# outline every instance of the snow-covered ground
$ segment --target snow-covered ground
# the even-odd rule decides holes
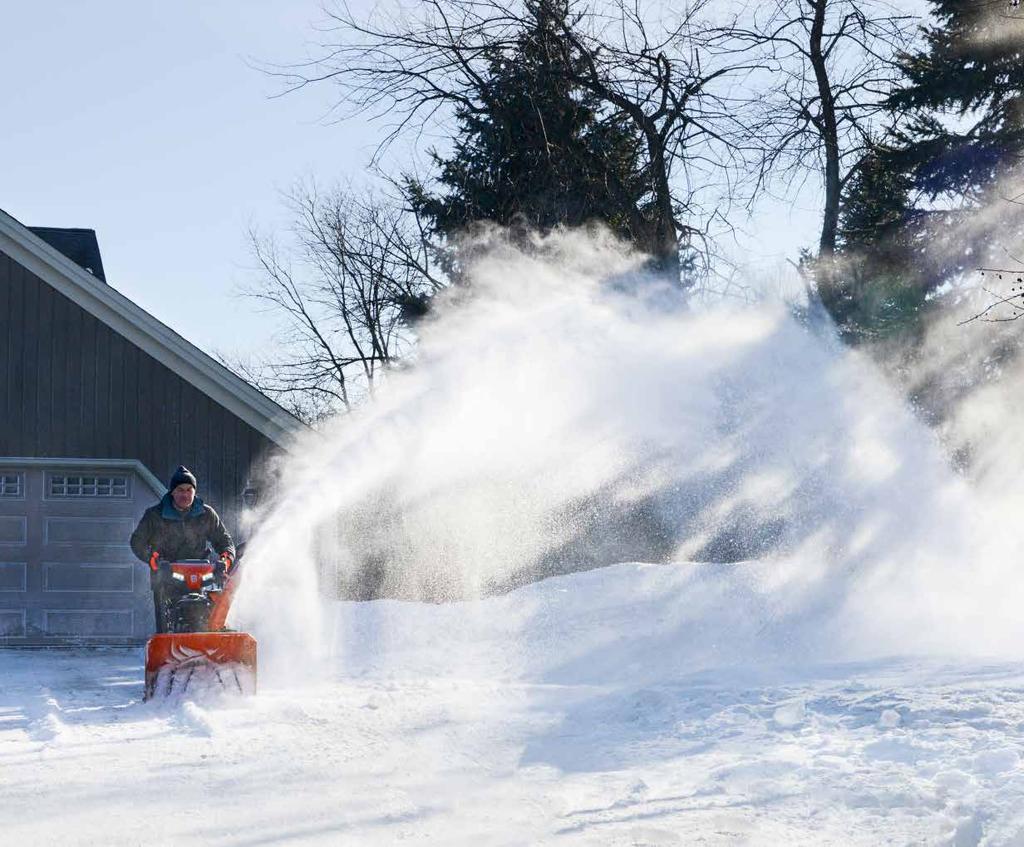
[[[450,845],[885,844],[1024,844],[1024,666],[1016,662],[926,658],[838,659],[832,636],[804,615],[801,629],[760,610],[745,574],[771,563],[732,566],[624,565],[544,581],[501,597],[446,606],[396,602],[342,603],[331,609],[334,642],[319,684],[301,654],[269,662],[258,696],[240,700],[201,689],[165,702],[142,703],[141,650],[0,651],[0,832],[5,845],[216,844],[220,845],[421,843]]]

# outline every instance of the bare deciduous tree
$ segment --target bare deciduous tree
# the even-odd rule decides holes
[[[629,117],[645,141],[647,170],[656,212],[648,245],[663,270],[678,279],[681,272],[680,245],[697,247],[717,210],[701,206],[707,184],[722,180],[722,165],[737,154],[738,120],[730,101],[725,77],[747,71],[746,58],[722,66],[709,48],[709,33],[701,16],[712,0],[697,0],[676,13],[672,24],[649,24],[638,3],[622,0],[591,4],[567,0],[526,0],[510,3],[493,0],[427,0],[388,14],[380,11],[369,18],[358,18],[344,4],[329,13],[331,38],[319,60],[281,73],[291,89],[328,81],[340,87],[339,107],[347,113],[383,117],[390,122],[380,150],[407,132],[423,133],[444,124],[455,108],[484,115],[493,104],[487,103],[486,65],[495,50],[510,49],[539,6],[555,3],[570,11],[563,32],[563,65],[567,79],[595,94],[611,113]]]
[[[275,239],[249,233],[260,277],[245,293],[285,316],[286,325],[278,356],[234,365],[243,376],[305,418],[315,420],[339,409],[348,410],[359,396],[372,391],[381,369],[401,358],[408,350],[407,330],[410,320],[445,283],[434,273],[428,244],[414,216],[396,204],[374,195],[336,190],[323,195],[313,187],[299,187],[288,196],[295,218],[295,246],[284,251]]]
[[[895,63],[901,51],[909,45],[914,18],[900,13],[883,0],[773,0],[749,7],[719,31],[718,48],[755,57],[768,68],[767,81],[772,91],[757,93],[761,116],[751,124],[751,138],[762,142],[761,181],[780,178],[789,185],[810,174],[820,176],[825,196],[818,249],[819,258],[829,259],[836,251],[841,200],[844,188],[882,129],[881,121],[892,117],[883,107],[899,74]]]
[[[992,280],[992,284],[983,284],[979,286],[980,290],[990,298],[988,304],[975,313],[960,321],[959,326],[977,321],[994,323],[1011,322],[1024,318],[1024,263],[1017,259],[1017,269],[995,268],[983,268],[977,269],[981,276]],[[1010,282],[1007,294],[1006,282]]]

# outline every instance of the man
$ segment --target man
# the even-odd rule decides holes
[[[234,543],[215,510],[196,496],[197,479],[185,466],[179,466],[170,480],[168,491],[159,503],[146,510],[131,537],[130,544],[133,554],[150,566],[157,632],[167,632],[169,624],[167,619],[171,597],[170,575],[167,566],[170,562],[191,559],[206,559],[211,547],[219,559],[215,572],[219,577],[231,573],[236,553]]]

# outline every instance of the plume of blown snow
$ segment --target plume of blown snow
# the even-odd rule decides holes
[[[748,562],[724,569],[719,592],[705,588],[715,566],[702,566],[702,607],[711,640],[735,642],[728,655],[835,658],[921,650],[999,652],[1023,634],[1018,613],[1021,583],[968,483],[952,470],[938,440],[866,358],[799,324],[781,304],[690,310],[676,288],[644,273],[642,258],[601,232],[558,232],[520,250],[498,231],[475,243],[465,285],[449,291],[422,335],[416,366],[393,374],[373,402],[300,441],[280,469],[279,496],[249,548],[247,585],[237,611],[283,668],[332,640],[324,630],[321,594],[447,601],[478,597],[551,575],[622,562]],[[716,619],[747,624],[717,627]]]

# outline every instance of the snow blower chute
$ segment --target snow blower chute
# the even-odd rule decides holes
[[[145,686],[144,699],[186,692],[190,685],[217,686],[231,693],[255,694],[257,661],[256,641],[250,634],[226,630],[225,623],[232,598],[238,584],[238,573],[228,577],[206,560],[176,562],[160,562],[156,573],[159,614],[163,614],[163,631],[150,638],[146,647]]]

